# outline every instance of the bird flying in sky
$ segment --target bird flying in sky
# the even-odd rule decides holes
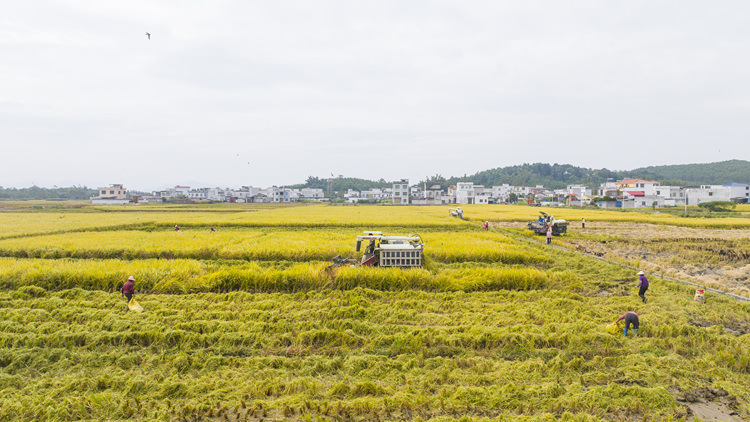
[[[148,38],[149,41],[150,39],[151,34],[148,32],[145,33],[145,34]]]

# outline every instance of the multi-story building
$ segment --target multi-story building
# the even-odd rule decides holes
[[[398,204],[407,205],[410,203],[409,184],[409,179],[401,179],[401,180],[393,182],[392,188],[391,197],[393,204]]]
[[[102,187],[98,188],[99,192],[99,198],[106,199],[127,199],[126,193],[126,189],[124,188],[122,184],[111,184],[109,188]]]
[[[245,202],[252,203],[267,203],[271,202],[266,193],[262,192],[259,192],[252,196],[247,198]]]
[[[188,193],[187,197],[192,200],[208,200],[208,188],[199,188],[197,189],[191,189]]]
[[[615,183],[616,187],[621,190],[636,191],[640,191],[644,193],[644,195],[655,195],[655,188],[659,186],[660,183],[657,181],[649,181],[641,179],[626,179]]]
[[[647,195],[638,190],[626,190],[623,195],[621,204],[623,204],[623,208],[648,208],[653,206],[660,207],[664,206],[664,198],[656,195]]]
[[[496,198],[496,202],[505,202],[507,199],[512,189],[512,187],[508,184],[504,184],[500,186],[492,186],[492,197]]]
[[[294,196],[291,189],[285,188],[281,188],[274,186],[266,189],[266,194],[270,202],[277,203],[287,203],[296,201],[296,196]]]
[[[750,202],[750,185],[741,183],[728,183],[723,186],[730,188],[730,198],[735,201],[743,203]]]
[[[600,186],[601,187],[590,187],[583,185],[568,185],[566,189],[565,195],[575,195],[579,199],[585,202],[587,202],[596,197],[604,197],[605,188]],[[613,191],[616,192],[616,188],[613,188]]]
[[[688,205],[698,205],[701,203],[717,201],[731,201],[731,187],[720,185],[702,185],[699,189],[693,188],[686,189],[686,196]]]
[[[456,204],[475,204],[475,193],[474,186],[473,182],[458,182],[456,185],[455,194],[456,200]]]
[[[251,198],[260,193],[262,189],[258,187],[248,186],[243,186],[237,190],[232,190],[231,196],[236,198],[238,202],[245,203],[252,202]]]
[[[127,197],[125,189],[122,184],[112,184],[108,187],[102,187],[98,188],[99,194],[98,196],[91,197],[92,204],[97,205],[120,205],[127,204],[131,201]]]
[[[323,189],[313,188],[302,188],[300,191],[300,195],[302,199],[320,201],[325,199],[325,194]]]
[[[685,189],[681,187],[677,186],[657,186],[655,189],[655,196],[663,198],[664,206],[672,206],[685,205]]]
[[[373,189],[361,191],[360,194],[360,198],[363,199],[379,201],[389,199],[391,199],[391,189],[389,188],[379,189],[381,188],[373,188]]]
[[[444,194],[441,184],[435,183],[429,184],[425,183],[423,193],[423,197],[427,202],[429,204],[438,204],[442,203],[442,199],[441,199]]]

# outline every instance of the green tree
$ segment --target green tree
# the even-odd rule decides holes
[[[736,204],[731,201],[713,201],[709,202],[701,203],[698,206],[711,212],[729,212],[736,208]]]

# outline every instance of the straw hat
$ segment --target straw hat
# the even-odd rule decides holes
[[[132,276],[131,275],[128,279],[128,281],[135,281],[135,278]]]
[[[644,272],[642,271],[640,271],[636,274],[639,275],[644,275]]]

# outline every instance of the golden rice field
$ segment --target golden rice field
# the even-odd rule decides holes
[[[148,231],[118,230],[116,235],[109,231],[81,232],[40,236],[13,238],[0,241],[0,256],[39,258],[104,258],[141,259],[167,257],[172,258],[199,259],[280,260],[296,261],[327,260],[336,255],[353,255],[354,243],[352,233],[358,234],[362,231],[334,229],[296,230],[277,229],[231,229],[214,232],[202,228],[194,229]],[[408,228],[393,227],[387,233],[418,234],[430,243],[430,259],[442,262],[460,262],[465,261],[519,263],[543,260],[544,256],[529,254],[527,250],[514,244],[508,237],[498,233],[455,231],[450,232],[422,230],[418,233],[410,233]]]
[[[294,204],[286,206],[259,204],[177,205],[147,205],[33,210],[4,210],[0,223],[0,239],[28,235],[62,233],[82,231],[122,229],[168,229],[177,224],[183,227],[279,227],[293,228],[342,227],[369,229],[376,227],[406,226],[424,229],[434,227],[464,227],[467,223],[447,216],[447,207],[437,206],[421,207],[331,206],[316,204]],[[535,207],[504,205],[464,205],[465,215],[470,222],[493,221],[514,221],[523,222],[535,219],[539,211],[551,212],[557,217],[577,222],[584,217],[587,221],[632,222],[691,227],[718,228],[750,228],[750,218],[736,217],[714,218],[689,218],[665,213],[645,212],[622,212],[610,210]],[[750,206],[738,205],[739,212],[750,212]],[[379,211],[388,208],[388,213]]]
[[[177,224],[183,227],[346,227],[369,229],[374,226],[380,227],[397,226],[409,221],[409,226],[422,228],[466,225],[459,220],[444,218],[447,214],[447,208],[437,207],[391,207],[388,213],[378,212],[379,207],[365,206],[350,207],[313,204],[296,204],[283,207],[270,205],[266,207],[250,204],[241,204],[235,208],[220,206],[215,208],[187,206],[184,210],[175,206],[153,205],[98,207],[79,209],[28,210],[3,212],[3,217],[0,221],[0,238],[38,234],[63,233],[79,231],[143,228],[168,229]]]
[[[0,420],[281,421],[425,421],[554,420],[588,421],[697,420],[707,408],[732,421],[750,417],[750,303],[710,294],[705,305],[692,301],[694,288],[648,274],[651,285],[645,305],[637,295],[635,269],[600,261],[564,249],[546,246],[535,237],[514,229],[480,230],[479,221],[520,222],[534,219],[540,208],[505,206],[465,206],[468,222],[447,216],[447,207],[198,205],[37,209],[17,206],[9,209],[0,205]],[[355,236],[366,228],[396,235],[419,234],[425,241],[426,264],[423,269],[326,268],[334,255],[355,256]],[[747,225],[742,217],[704,219],[631,212],[554,209],[556,218],[605,222],[646,222],[672,227],[710,227],[726,230]],[[637,336],[607,333],[606,327],[626,310],[639,313],[642,326]],[[136,298],[146,311],[125,313],[125,303],[117,291],[130,274],[136,277]],[[694,248],[689,252],[661,240],[658,251],[692,261],[711,251]],[[584,239],[574,228],[568,239]],[[553,242],[565,246],[565,236]]]

